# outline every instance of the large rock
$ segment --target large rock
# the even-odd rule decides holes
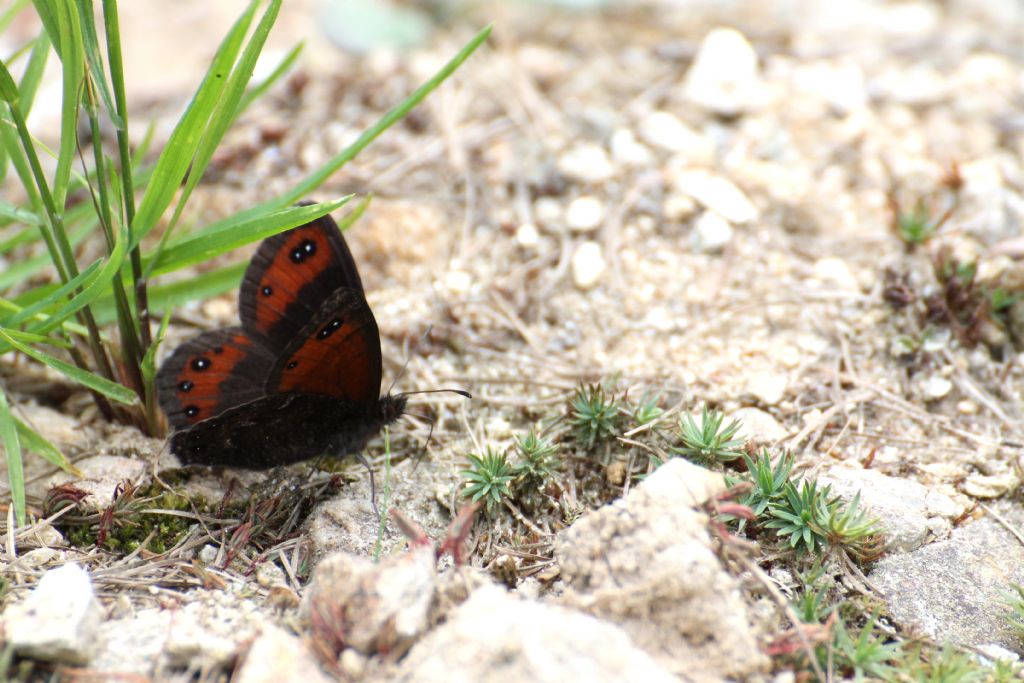
[[[232,678],[233,683],[277,683],[283,681],[300,681],[304,683],[328,683],[331,679],[324,674],[315,658],[303,642],[297,637],[276,626],[267,625],[252,643],[236,673]]]
[[[389,556],[378,564],[365,557],[339,553],[328,557],[318,565],[302,603],[301,616],[316,630],[336,630],[340,641],[366,655],[404,649],[427,628],[437,588],[436,556],[432,545],[417,545],[408,553]]]
[[[931,490],[915,481],[887,476],[879,471],[847,466],[836,466],[818,477],[819,484],[831,484],[833,492],[848,501],[859,493],[861,506],[872,516],[878,518],[882,525],[886,546],[889,550],[909,552],[918,548],[928,542],[947,537],[952,528],[952,520],[962,514],[963,507],[944,494]]]
[[[1024,654],[1021,640],[1006,628],[1007,607],[1003,603],[1010,592],[1010,584],[1024,584],[1024,548],[1009,530],[993,518],[985,518],[953,530],[948,539],[932,543],[914,552],[890,555],[875,564],[868,578],[886,599],[888,615],[901,626],[914,629],[939,642],[949,641],[963,646],[981,648],[1000,646]],[[1006,504],[998,506],[998,511],[1013,530],[1024,526],[1024,513],[1019,506]]]
[[[625,498],[583,517],[556,539],[555,556],[568,587],[563,601],[618,624],[665,668],[695,681],[718,681],[749,676],[764,671],[768,660],[760,651],[735,579],[721,567],[706,529],[708,518],[695,508],[726,488],[721,476],[680,459],[673,459],[654,472]]]
[[[620,628],[585,614],[561,607],[516,599],[497,586],[485,586],[473,592],[468,600],[452,612],[449,619],[414,646],[402,663],[394,680],[411,683],[498,683],[525,681],[536,683],[564,683],[568,681],[586,681],[590,683],[678,683],[678,679],[670,674],[641,649],[637,648]]]
[[[105,614],[95,597],[88,572],[76,564],[70,563],[45,573],[26,600],[9,608],[3,616],[3,632],[7,645],[21,656],[62,663],[80,665],[89,663],[98,649],[97,631]]]

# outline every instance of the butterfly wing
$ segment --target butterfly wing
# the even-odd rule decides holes
[[[274,350],[283,351],[288,345],[316,315],[325,301],[337,290],[343,288],[354,290],[361,295],[363,288],[355,263],[344,239],[333,219],[326,215],[319,219],[268,238],[262,242],[246,271],[240,291],[239,304],[242,326],[248,333],[263,336]]]
[[[378,327],[371,311],[361,291],[350,288],[342,288],[335,291],[326,299],[310,321],[303,327],[281,355],[270,373],[266,387],[267,393],[281,393],[296,392],[325,395],[363,406],[376,405],[379,397],[382,373],[382,360]]]
[[[232,408],[212,419],[204,420],[188,430],[176,432],[171,438],[171,449],[183,463],[261,469],[292,463],[327,454],[337,456],[359,451],[385,424],[395,419],[404,407],[404,399],[392,399],[388,406],[398,402],[393,409],[368,414],[363,406],[316,394],[291,393],[268,395],[244,405]]]
[[[242,329],[237,327],[203,333],[182,345],[165,361],[158,372],[156,380],[159,400],[171,426],[176,429],[188,427],[231,408],[263,396],[266,378],[274,365],[274,356],[263,342],[253,339]]]

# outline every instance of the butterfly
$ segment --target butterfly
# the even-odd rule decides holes
[[[156,379],[159,401],[174,431],[169,448],[183,463],[261,469],[302,461],[320,455],[356,454],[386,425],[398,419],[405,409],[408,394],[381,395],[382,359],[379,330],[366,298],[353,257],[335,221],[328,215],[263,240],[246,270],[239,293],[240,326],[205,332],[180,346],[161,366]]]

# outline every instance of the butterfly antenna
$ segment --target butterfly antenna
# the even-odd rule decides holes
[[[406,392],[402,395],[407,396],[419,394],[440,393],[446,392],[455,393],[466,398],[472,399],[472,395],[468,391],[452,388],[441,388],[443,389],[422,390],[418,391]]]

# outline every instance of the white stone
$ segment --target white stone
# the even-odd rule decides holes
[[[532,223],[523,223],[516,229],[515,237],[517,244],[524,249],[534,249],[540,244],[540,235],[536,226]]]
[[[575,199],[568,205],[565,216],[567,226],[572,230],[579,232],[589,232],[598,228],[601,224],[605,214],[604,203],[596,197],[587,195]]]
[[[444,279],[445,285],[449,292],[458,295],[464,295],[468,294],[472,285],[472,276],[466,271],[454,269],[447,272]]]
[[[813,268],[815,276],[821,280],[835,285],[844,290],[852,292],[860,292],[859,282],[848,265],[843,259],[835,257],[826,257],[816,261]]]
[[[737,410],[729,415],[729,421],[735,420],[740,422],[741,428],[738,434],[743,438],[755,444],[773,444],[780,441],[788,436],[787,430],[770,414],[760,409],[752,407],[745,407]]]
[[[784,398],[788,385],[788,380],[785,375],[770,371],[758,371],[749,377],[746,384],[746,393],[750,394],[766,405],[776,405]]]
[[[723,248],[729,244],[733,236],[733,230],[731,224],[714,211],[704,211],[695,222],[691,236],[691,247],[694,252],[712,254],[721,252]]]
[[[726,116],[734,116],[748,110],[756,101],[759,87],[758,60],[755,50],[740,32],[730,28],[716,28],[707,35],[702,42],[697,55],[686,77],[685,94],[691,101],[715,113]]]
[[[625,128],[621,128],[614,131],[610,140],[611,155],[615,163],[628,166],[644,166],[653,163],[653,156],[649,149],[638,141],[632,130]]]
[[[594,143],[582,143],[559,157],[557,164],[559,170],[568,177],[582,182],[599,183],[610,179],[614,173],[614,168],[607,153],[601,146]]]
[[[947,378],[935,375],[933,375],[924,379],[919,385],[923,397],[929,401],[940,400],[950,393],[953,387],[952,382]]]
[[[328,683],[331,679],[324,674],[315,658],[301,639],[276,626],[267,624],[249,648],[244,659],[231,679],[235,683],[275,683],[279,681],[300,681],[304,683]]]
[[[541,197],[534,202],[533,209],[536,220],[543,226],[550,228],[559,226],[564,220],[564,210],[560,201],[552,197]]]
[[[831,485],[833,491],[847,501],[860,493],[860,506],[883,523],[883,534],[890,550],[908,552],[915,550],[928,541],[945,537],[952,528],[951,521],[963,512],[963,507],[944,494],[929,489],[916,481],[887,476],[876,470],[842,464],[833,467],[817,478],[821,485]]]
[[[641,139],[648,144],[670,152],[681,154],[690,162],[706,163],[712,160],[714,155],[714,143],[690,127],[673,114],[665,111],[655,111],[646,116],[641,122],[638,129]]]
[[[3,630],[9,646],[20,655],[37,659],[80,665],[88,664],[98,648],[97,631],[104,617],[103,610],[95,598],[88,573],[77,564],[69,563],[58,568],[47,571],[24,602],[13,605],[4,613]]]
[[[552,683],[556,681],[585,681],[592,683],[678,683],[678,679],[635,645],[623,630],[613,624],[564,607],[517,599],[495,585],[480,587],[440,625],[413,647],[400,665],[395,681],[402,683],[448,683],[454,681],[493,683],[500,681],[532,681],[538,683]]]
[[[601,245],[593,241],[587,241],[580,244],[576,249],[572,258],[572,269],[574,282],[578,288],[585,290],[592,288],[599,282],[606,268],[606,262]]]
[[[729,180],[703,169],[682,169],[674,175],[673,182],[678,191],[691,197],[705,207],[714,211],[733,224],[740,225],[757,220],[758,212],[756,208],[739,188]]]
[[[662,205],[662,212],[666,220],[674,222],[680,222],[689,218],[697,211],[697,205],[693,198],[687,195],[677,194],[671,194],[666,197]]]

